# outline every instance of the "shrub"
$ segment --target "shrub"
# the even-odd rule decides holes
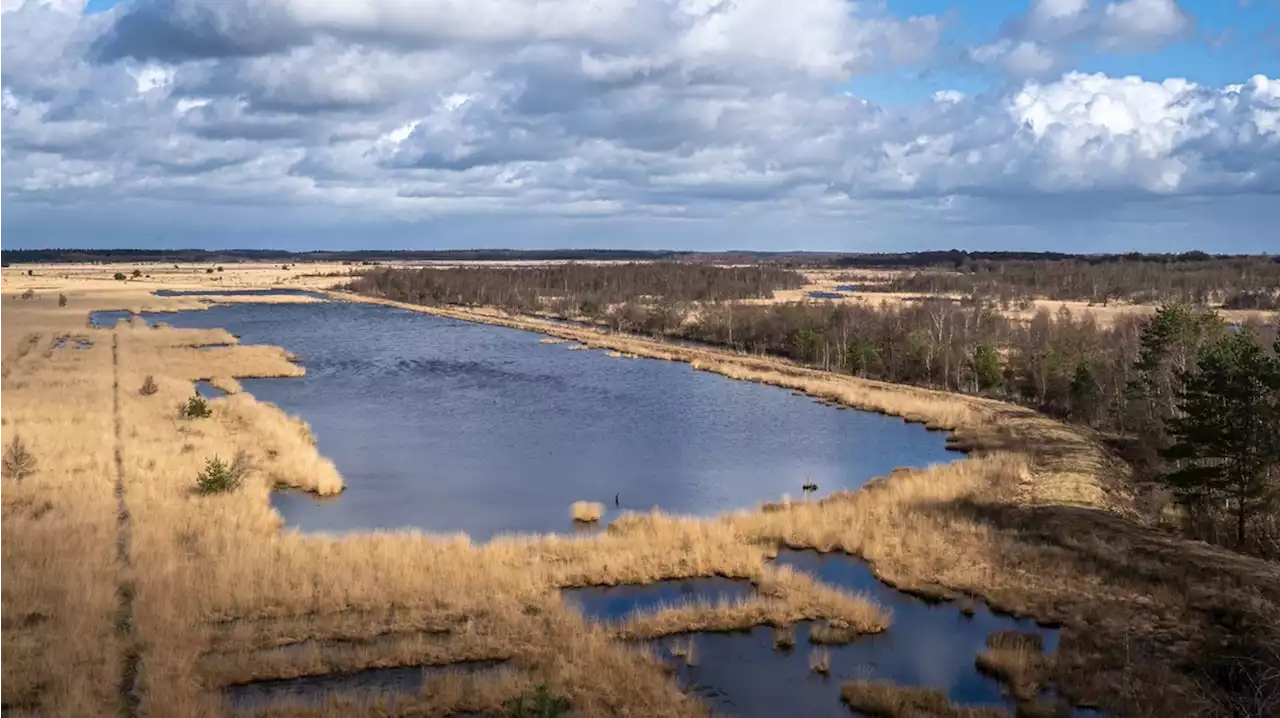
[[[241,486],[243,479],[249,468],[247,456],[243,451],[239,451],[229,465],[216,455],[207,461],[205,470],[197,475],[196,488],[197,492],[203,495],[233,492]]]
[[[184,405],[181,406],[180,411],[182,418],[190,419],[207,418],[211,416],[212,412],[206,400],[198,392],[194,392]]]
[[[158,387],[155,382],[152,375],[147,375],[139,390],[139,393],[144,396],[151,396],[158,392]]]
[[[545,684],[538,684],[532,694],[520,696],[505,704],[505,715],[509,718],[560,718],[568,714],[570,704],[567,698],[553,694]]]
[[[212,268],[207,268],[206,271],[207,274],[211,274],[214,273],[214,269]]]
[[[603,504],[598,502],[578,501],[571,504],[571,513],[573,520],[586,523],[595,522],[599,520],[603,514],[604,510]]]
[[[67,295],[63,294],[59,294],[58,303],[58,307],[65,307],[68,301]]]
[[[141,277],[142,273],[140,269],[136,269],[132,271],[132,276],[135,278]]]
[[[116,272],[114,275],[114,279],[118,281],[125,281],[127,278],[125,274],[121,272]]]
[[[29,300],[35,297],[35,293],[33,289],[29,288],[23,292],[21,296],[22,300]]]
[[[225,269],[221,266],[217,266],[216,268],[217,272],[223,272],[224,270]]]
[[[20,436],[15,435],[6,450],[3,457],[3,466],[5,475],[17,481],[21,481],[36,473],[37,463],[35,457],[27,448]]]

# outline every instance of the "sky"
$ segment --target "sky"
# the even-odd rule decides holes
[[[270,0],[1,0],[0,240],[5,248],[72,247],[355,249],[506,247],[874,251],[1031,249],[1076,252],[1179,251],[1280,252],[1280,0]]]

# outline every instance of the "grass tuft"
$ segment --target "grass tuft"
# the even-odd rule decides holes
[[[774,628],[774,634],[773,647],[775,651],[787,651],[793,648],[796,642],[795,632],[792,626],[788,625],[778,626]]]
[[[811,671],[824,676],[829,674],[830,670],[830,651],[825,647],[814,648],[810,653],[809,662]]]
[[[573,520],[578,522],[589,523],[599,521],[604,512],[604,506],[601,502],[577,501],[572,504],[570,509]]]
[[[552,693],[547,685],[539,683],[531,694],[522,695],[512,700],[504,706],[506,718],[560,718],[567,715],[570,709],[570,703],[567,698]]]
[[[1008,718],[1007,712],[1002,708],[957,706],[951,702],[943,691],[916,687],[907,687],[883,681],[848,681],[841,686],[841,698],[852,710],[877,718]]]
[[[147,375],[139,390],[140,395],[145,396],[152,396],[160,390],[152,375]]]

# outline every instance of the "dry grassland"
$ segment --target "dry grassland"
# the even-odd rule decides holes
[[[897,308],[905,304],[932,298],[942,298],[959,301],[965,297],[960,294],[932,294],[917,292],[895,292],[860,289],[841,291],[837,287],[852,285],[856,288],[863,282],[883,281],[904,274],[912,274],[916,270],[809,270],[803,271],[806,281],[805,285],[797,289],[777,290],[772,298],[743,300],[744,303],[766,305],[794,302],[855,304],[876,308],[883,306]],[[1077,318],[1091,313],[1099,326],[1109,326],[1122,318],[1132,316],[1146,317],[1155,314],[1157,304],[1136,304],[1117,302],[1101,305],[1079,300],[1031,299],[1030,307],[1023,309],[1012,306],[1000,312],[1009,318],[1030,321],[1041,309],[1056,313],[1066,308]],[[1218,312],[1229,322],[1266,321],[1271,313],[1265,310],[1231,309],[1218,308]],[[840,294],[840,298],[816,298],[809,295],[814,292]],[[848,276],[857,277],[849,281]]]
[[[1001,402],[830,374],[779,360],[680,345],[509,315],[495,310],[468,310],[395,304],[403,308],[536,331],[591,347],[684,362],[731,377],[774,384],[860,409],[882,412],[953,432],[949,444],[970,453],[969,459],[925,470],[902,470],[857,492],[837,494],[817,502],[790,502],[704,521],[652,515],[625,515],[613,524],[605,541],[638,533],[654,536],[679,526],[701,526],[705,545],[731,547],[730,567],[751,561],[736,546],[784,546],[846,552],[867,559],[878,577],[905,590],[938,597],[981,597],[1002,610],[1063,626],[1061,645],[1050,674],[1068,696],[1122,715],[1156,715],[1215,710],[1221,699],[1205,678],[1249,646],[1280,642],[1280,567],[1147,528],[1135,506],[1134,488],[1124,466],[1110,458],[1099,439],[1089,432]],[[686,570],[679,575],[745,575],[730,569]]]
[[[867,558],[878,575],[904,588],[937,594],[982,596],[1000,608],[1064,624],[1060,651],[1044,674],[1074,698],[1100,701],[1117,715],[1183,714],[1205,696],[1201,673],[1228,636],[1268,639],[1280,619],[1280,576],[1267,564],[1148,531],[1133,521],[1126,479],[1092,437],[1020,407],[826,374],[779,361],[686,347],[482,311],[407,308],[544,332],[552,337],[624,353],[683,361],[729,376],[768,383],[949,430],[971,458],[928,470],[897,472],[862,491],[700,520],[657,513],[626,514],[598,536],[510,536],[473,546],[466,537],[382,531],[336,538],[283,531],[267,497],[279,484],[326,495],[341,490],[342,478],[317,449],[305,425],[242,391],[211,401],[210,419],[179,419],[177,409],[199,378],[234,387],[237,376],[295,376],[302,370],[279,348],[241,346],[229,334],[123,324],[108,330],[86,328],[88,309],[179,305],[190,298],[145,297],[141,284],[67,280],[25,302],[5,274],[4,300],[4,442],[21,433],[39,462],[35,476],[4,483],[3,701],[13,712],[65,717],[123,712],[181,717],[226,715],[222,687],[267,678],[287,678],[381,666],[434,665],[484,659],[504,661],[499,672],[432,678],[420,693],[358,707],[384,716],[498,712],[503,702],[542,683],[571,700],[576,715],[705,716],[705,706],[680,692],[658,661],[616,639],[816,619],[842,631],[882,629],[891,617],[875,604],[765,562],[781,545],[844,551]],[[588,623],[559,598],[559,588],[717,575],[754,580],[759,595],[736,604],[671,606],[615,627]],[[193,493],[194,477],[214,454],[227,459],[244,451],[251,468],[238,492],[208,497]],[[346,716],[357,710],[352,696],[331,696],[318,705],[275,705],[264,716]],[[53,347],[58,337],[75,334],[92,345]],[[137,391],[148,374],[159,388],[149,397]],[[68,307],[57,307],[58,291],[69,294]],[[993,653],[990,666],[1012,665]]]

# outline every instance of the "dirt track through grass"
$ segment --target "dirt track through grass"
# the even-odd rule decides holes
[[[132,525],[126,495],[120,403],[119,335],[112,332],[113,395],[113,420],[115,480],[115,494],[117,501],[117,558],[120,580],[118,589],[120,605],[117,627],[123,651],[121,673],[120,700],[122,715],[131,718],[139,714],[142,693],[139,683],[139,661],[133,604],[134,600],[134,590],[131,579],[132,571]]]

